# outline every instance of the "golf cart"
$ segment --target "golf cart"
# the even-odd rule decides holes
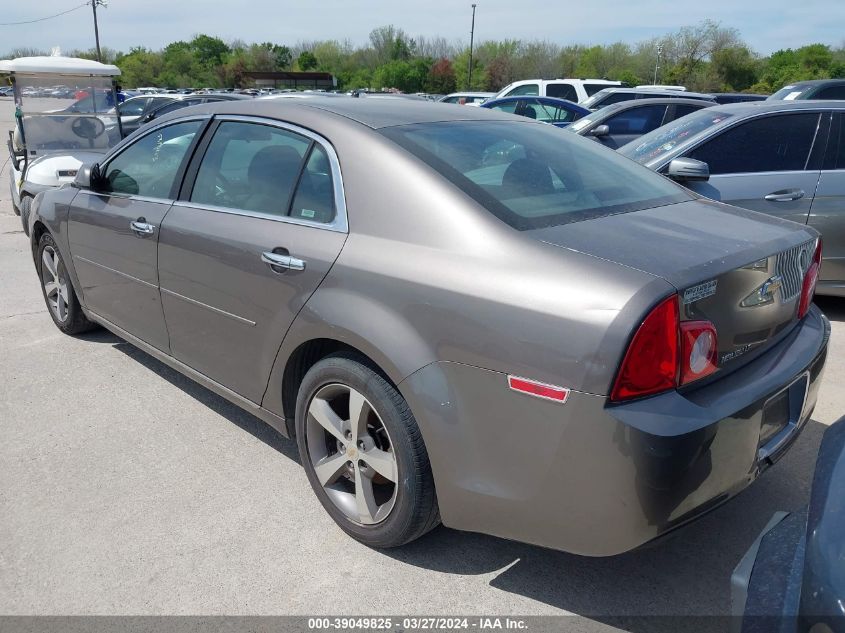
[[[13,208],[22,218],[24,230],[28,230],[28,215],[33,198],[41,191],[73,182],[80,164],[94,162],[121,140],[123,135],[119,117],[106,112],[114,109],[118,101],[115,78],[121,74],[118,67],[84,59],[55,56],[42,56],[0,60],[0,77],[11,85],[15,106],[15,127],[10,132],[7,144],[10,154],[10,183]]]

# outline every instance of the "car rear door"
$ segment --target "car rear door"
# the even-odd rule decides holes
[[[845,112],[832,112],[831,129],[816,193],[810,210],[808,223],[821,232],[824,242],[823,251],[823,262],[820,274],[820,284],[845,286]]]
[[[806,224],[820,174],[820,152],[824,151],[824,139],[827,133],[826,127],[820,130],[820,112],[802,111],[797,112],[764,114],[719,131],[684,155],[707,163],[710,169],[709,181],[684,183],[687,187],[709,198]]]
[[[161,350],[170,349],[160,301],[157,268],[157,248],[161,225],[176,196],[187,160],[208,118],[194,118],[160,126],[141,136],[107,161],[102,167],[103,181],[95,190],[81,190],[69,207],[68,234],[70,248],[86,307],[124,330]]]
[[[173,357],[251,401],[260,403],[278,349],[290,324],[332,266],[346,240],[347,226],[338,159],[329,143],[311,132],[270,120],[242,117],[220,117],[196,154],[179,199],[162,224],[159,248],[159,273],[163,305]]]

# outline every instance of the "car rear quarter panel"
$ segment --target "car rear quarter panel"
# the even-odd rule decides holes
[[[421,162],[377,134],[363,128],[331,137],[340,158],[351,234],[332,270],[301,312],[284,341],[262,405],[281,415],[281,385],[286,359],[303,342],[320,337],[340,340],[371,356],[396,384],[419,368],[436,361],[451,361],[514,374],[591,393],[605,394],[634,325],[655,301],[675,290],[670,284],[652,275],[571,250],[543,244],[505,225]]]

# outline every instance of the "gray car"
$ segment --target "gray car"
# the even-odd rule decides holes
[[[824,258],[817,291],[822,294],[845,296],[845,130],[843,126],[845,101],[768,101],[762,102],[722,105],[698,112],[656,130],[621,148],[619,152],[682,183],[694,191],[710,198],[808,225],[818,230],[824,238]]]
[[[624,101],[602,108],[576,121],[564,129],[592,139],[611,149],[617,149],[647,133],[686,115],[712,105],[711,102],[693,99],[665,98],[650,98]]]
[[[695,518],[741,491],[789,447],[813,412],[831,326],[811,301],[820,252],[814,229],[709,201],[595,143],[541,123],[477,108],[390,99],[314,99],[234,102],[186,108],[151,123],[78,175],[75,185],[38,195],[31,218],[32,250],[47,308],[59,329],[71,335],[99,324],[296,439],[306,474],[322,506],[346,533],[373,547],[407,544],[439,523],[589,555],[610,555],[629,550]]]

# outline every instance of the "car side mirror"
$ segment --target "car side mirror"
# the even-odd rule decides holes
[[[83,189],[96,190],[101,181],[101,177],[98,163],[94,163],[92,164],[83,164],[78,170],[73,185],[78,188]]]
[[[146,114],[142,119],[142,123],[148,123],[153,120],[155,119],[155,114],[151,112],[151,113]]]
[[[590,129],[589,136],[600,137],[606,136],[610,133],[609,126],[605,124],[597,126],[591,130]]]
[[[709,180],[710,173],[708,164],[701,161],[689,158],[675,158],[669,162],[666,174],[669,178],[678,182],[699,181],[705,181]]]

